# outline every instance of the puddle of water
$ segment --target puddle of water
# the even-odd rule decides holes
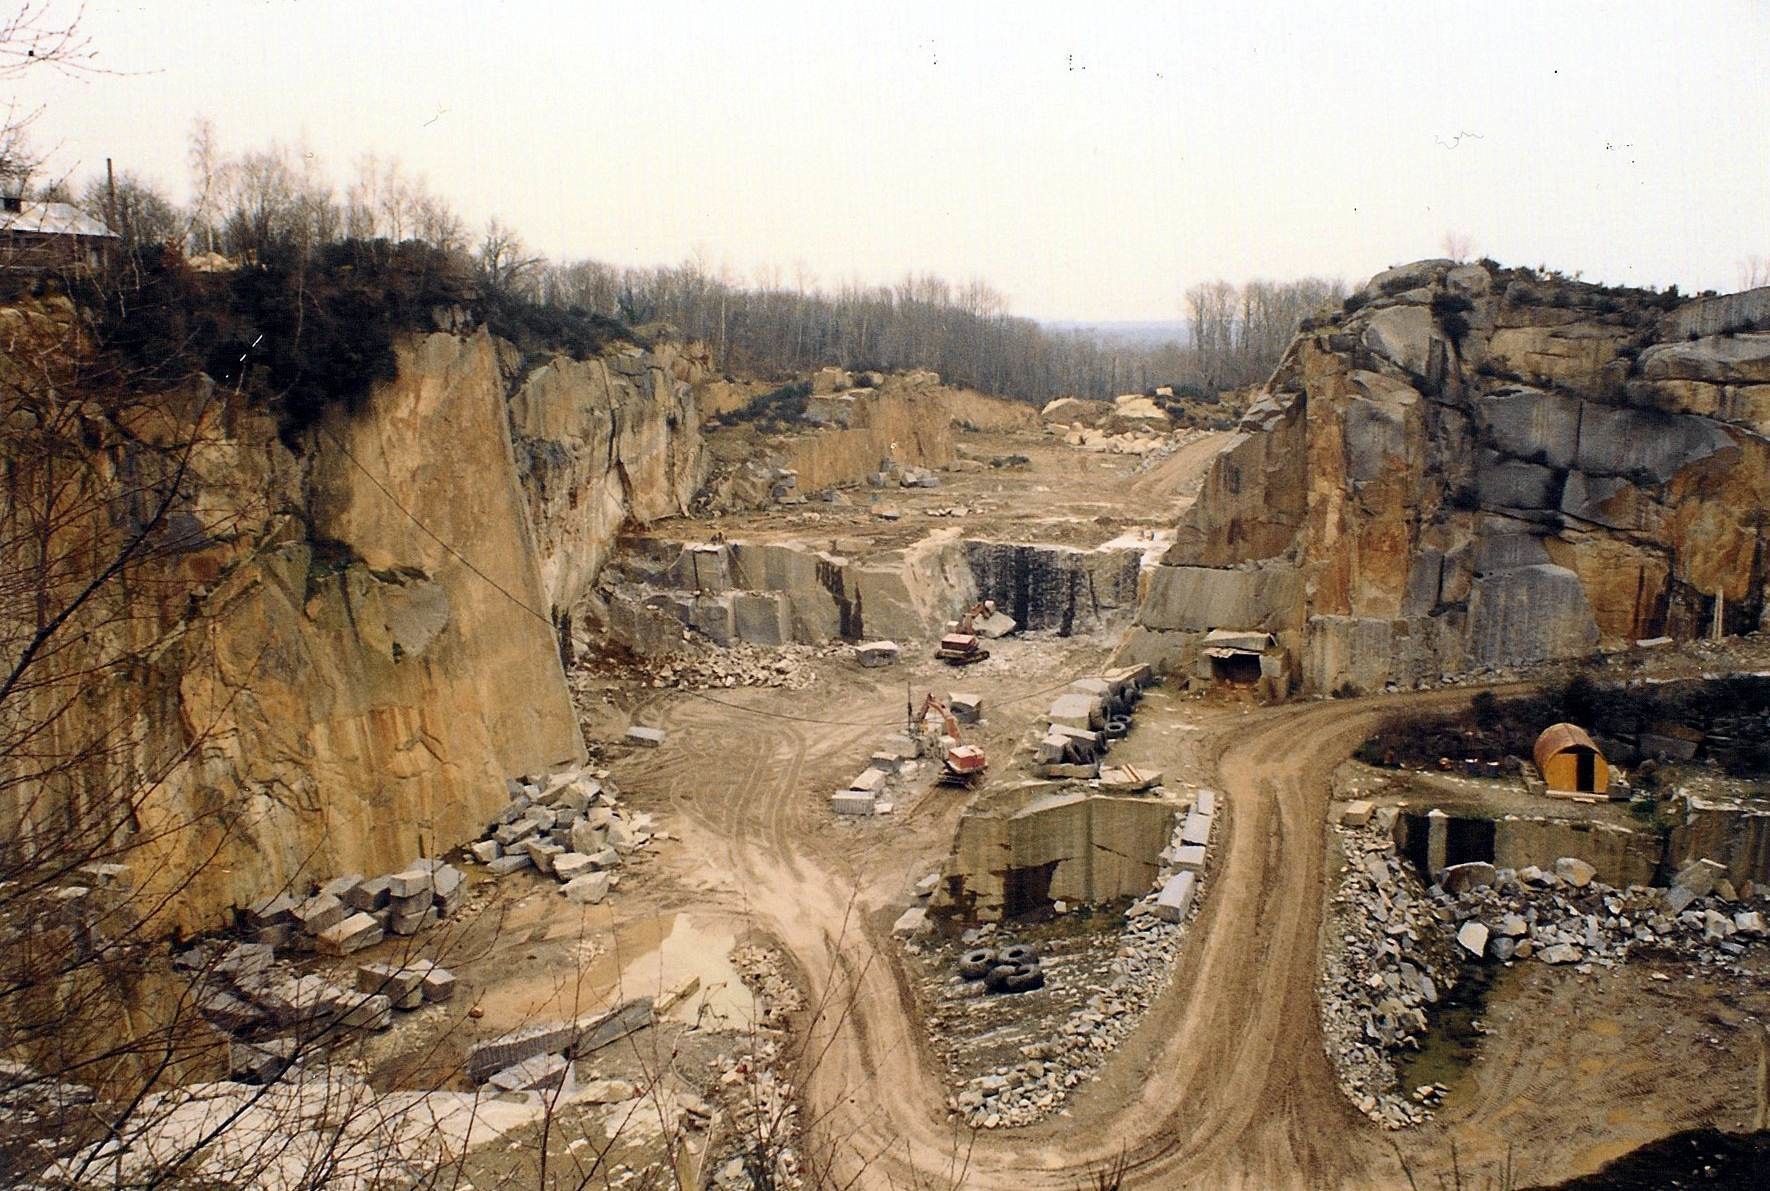
[[[1464,964],[1457,985],[1447,992],[1429,1015],[1428,1029],[1421,1037],[1418,1051],[1405,1053],[1397,1069],[1402,1092],[1409,1095],[1420,1085],[1440,1083],[1453,1090],[1478,1054],[1483,1035],[1474,1026],[1485,1017],[1489,998],[1505,987],[1505,969],[1496,964]]]
[[[628,997],[670,995],[698,978],[699,988],[670,1009],[666,1016],[674,1020],[711,1026],[737,1027],[751,1024],[755,1010],[753,998],[728,956],[737,942],[731,932],[717,923],[672,913],[617,927],[610,949],[590,964],[585,980],[592,993],[612,1003]]]

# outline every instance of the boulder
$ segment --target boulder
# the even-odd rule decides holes
[[[610,889],[611,877],[607,872],[596,872],[576,877],[562,885],[561,892],[568,900],[577,905],[596,905],[605,899]]]
[[[1673,885],[1688,891],[1696,897],[1707,897],[1713,890],[1717,881],[1726,875],[1727,870],[1725,866],[1713,860],[1702,858],[1687,863],[1673,878]]]
[[[1555,870],[1558,877],[1575,888],[1583,888],[1591,882],[1597,873],[1595,867],[1583,860],[1573,857],[1562,857],[1556,860]]]

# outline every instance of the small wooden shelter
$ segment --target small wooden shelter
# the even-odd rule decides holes
[[[1551,725],[1542,732],[1534,745],[1533,756],[1536,766],[1549,792],[1606,794],[1609,786],[1609,765],[1586,731],[1574,724],[1564,722]]]

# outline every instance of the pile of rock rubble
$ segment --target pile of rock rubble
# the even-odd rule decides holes
[[[781,955],[772,949],[750,946],[735,950],[730,959],[756,1000],[756,1018],[751,1047],[713,1061],[718,1074],[716,1096],[730,1127],[719,1149],[720,1159],[712,1163],[712,1186],[733,1191],[755,1187],[797,1188],[806,1185],[799,1149],[801,1129],[796,1088],[780,1073],[783,1057],[782,1039],[788,1017],[803,1007],[803,996],[787,975]]]
[[[229,1037],[228,1062],[230,1079],[259,1084],[275,1078],[300,1058],[304,1047],[314,1039],[347,1031],[379,1031],[391,1026],[395,1010],[413,1010],[424,1004],[450,1000],[456,984],[456,976],[432,960],[410,960],[396,964],[367,964],[357,970],[354,987],[344,988],[317,974],[301,975],[293,965],[277,958],[271,944],[206,942],[188,949],[175,957],[174,967],[194,973],[197,1008],[206,1020]]]
[[[512,779],[506,784],[511,798],[507,806],[487,827],[484,837],[468,846],[471,857],[496,877],[531,868],[559,880],[562,894],[575,904],[588,905],[603,901],[619,881],[617,870],[634,854],[665,835],[652,831],[652,815],[622,811],[607,771],[569,767],[547,776]]]
[[[798,645],[764,646],[737,641],[725,646],[694,652],[680,652],[630,661],[637,683],[657,689],[705,690],[757,687],[803,690],[816,683],[815,660],[847,652],[847,646],[818,646]],[[573,672],[574,687],[607,681],[608,669],[599,658],[597,665]]]
[[[1750,978],[1739,962],[1748,946],[1770,935],[1762,905],[1769,890],[1732,886],[1721,864],[1703,858],[1688,864],[1666,888],[1635,886],[1619,889],[1597,881],[1595,867],[1578,857],[1561,857],[1551,871],[1529,866],[1515,870],[1477,861],[1447,867],[1428,888],[1396,853],[1390,833],[1393,815],[1380,810],[1368,828],[1338,828],[1348,861],[1336,902],[1342,943],[1329,951],[1320,988],[1326,1047],[1349,1097],[1368,1117],[1393,1129],[1423,1120],[1431,1114],[1398,1090],[1394,1059],[1427,1029],[1429,1010],[1455,982],[1462,963],[1539,961],[1585,974],[1646,954]]]

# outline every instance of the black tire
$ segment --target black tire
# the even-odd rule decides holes
[[[1035,963],[1016,968],[1013,974],[1007,977],[1004,982],[1004,991],[1010,993],[1031,991],[1043,986],[1045,977],[1042,968]]]
[[[1105,721],[1104,731],[1107,739],[1119,739],[1127,735],[1130,729],[1130,720],[1123,718],[1112,718]]]
[[[986,987],[993,992],[1001,992],[1006,991],[1008,979],[1021,971],[1020,967],[1015,965],[1000,964],[990,969],[984,978]]]
[[[982,979],[997,962],[995,953],[989,949],[976,949],[964,953],[959,960],[958,969],[960,976],[967,980]]]
[[[998,952],[998,963],[1016,966],[1021,966],[1039,963],[1039,957],[1036,949],[1033,945],[1018,944],[1005,947]]]

